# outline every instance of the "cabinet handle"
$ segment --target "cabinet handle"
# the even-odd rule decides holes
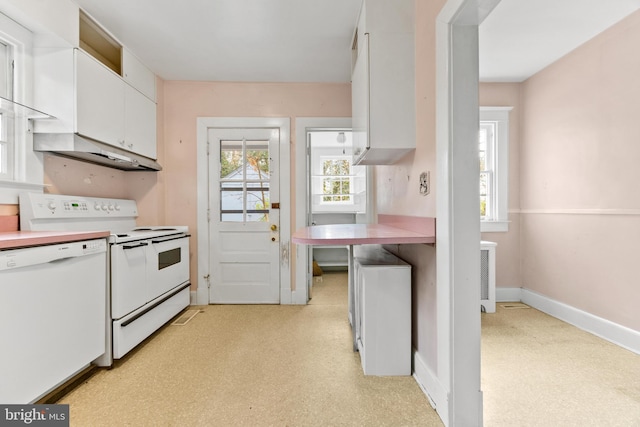
[[[124,146],[125,145],[125,141],[123,140],[119,140],[121,141],[118,141],[121,146]]]
[[[133,143],[128,143],[130,144],[127,144],[130,149],[134,148],[133,147]]]

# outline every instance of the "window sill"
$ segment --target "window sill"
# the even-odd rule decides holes
[[[481,221],[481,233],[492,232],[508,232],[509,221]]]
[[[12,181],[0,180],[0,204],[19,204],[19,194],[23,192],[42,192],[46,185],[40,184],[16,181]]]

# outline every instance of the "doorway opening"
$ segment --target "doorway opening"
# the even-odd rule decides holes
[[[297,190],[296,217],[296,228],[316,225],[372,222],[370,205],[371,172],[368,166],[352,165],[352,135],[350,118],[296,119],[296,138],[299,147],[296,158],[296,180],[299,188],[304,186],[304,191]],[[325,271],[348,271],[348,248],[344,246],[299,246],[297,248],[296,289],[300,299],[298,303],[305,304],[313,295],[313,284]]]

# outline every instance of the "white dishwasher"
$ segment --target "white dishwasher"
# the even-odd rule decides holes
[[[87,367],[95,359],[105,353],[106,291],[106,271],[107,247],[105,238],[0,251],[0,335],[3,349],[0,353],[0,401],[4,404],[25,404],[34,402]]]

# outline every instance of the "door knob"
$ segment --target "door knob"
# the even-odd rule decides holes
[[[277,229],[277,225],[273,224],[272,223],[271,227],[270,227],[272,231],[276,231]]]

